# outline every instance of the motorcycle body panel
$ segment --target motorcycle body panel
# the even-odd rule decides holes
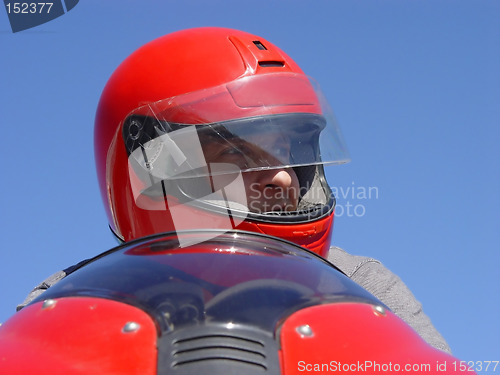
[[[151,317],[143,311],[135,307],[108,299],[87,297],[67,297],[54,300],[48,300],[35,303],[21,310],[0,327],[0,374],[132,374],[151,375],[156,374],[156,351],[157,329]]]
[[[326,366],[323,370],[332,372],[332,365],[370,361],[381,364],[440,363],[454,358],[427,344],[407,325],[378,300],[321,257],[292,243],[253,233],[205,231],[158,235],[127,243],[89,260],[44,293],[0,327],[0,371],[2,375],[35,373],[42,374],[176,374],[180,375],[207,374],[297,374],[316,370],[314,366]],[[348,374],[351,368],[342,368]]]

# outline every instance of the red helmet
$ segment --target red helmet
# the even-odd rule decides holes
[[[325,256],[329,248],[335,200],[325,179],[322,165],[349,161],[333,116],[314,82],[306,76],[293,60],[270,42],[252,34],[226,28],[196,28],[169,34],[144,45],[127,58],[115,71],[103,90],[95,119],[95,149],[98,177],[111,228],[119,239],[127,241],[155,233],[196,229],[237,229],[263,233],[291,241]]]

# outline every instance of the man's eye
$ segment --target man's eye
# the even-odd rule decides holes
[[[244,151],[236,148],[228,148],[221,151],[219,154],[218,162],[226,162],[237,165],[241,169],[245,169],[249,167],[248,161]]]

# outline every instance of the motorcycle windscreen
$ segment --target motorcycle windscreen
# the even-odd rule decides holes
[[[253,326],[273,332],[278,322],[298,310],[308,306],[334,302],[361,302],[373,304],[381,304],[377,299],[360,287],[322,258],[294,244],[256,233],[204,231],[169,234],[151,237],[126,244],[98,256],[63,279],[34,301],[71,296],[90,296],[115,300],[136,306],[144,310],[154,318],[163,333],[191,325],[218,323]]]

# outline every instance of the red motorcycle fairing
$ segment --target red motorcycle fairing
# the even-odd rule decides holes
[[[2,375],[50,374],[54,375],[81,374],[125,374],[152,375],[157,373],[156,343],[157,331],[153,320],[143,311],[133,306],[107,299],[88,297],[67,297],[54,300],[41,301],[26,307],[9,319],[4,325],[0,326],[0,371]]]
[[[321,257],[292,243],[253,233],[207,231],[158,235],[128,243],[92,259],[55,285],[0,327],[0,373],[7,375],[21,373],[54,373],[54,367],[66,374],[90,373],[109,374],[199,374],[203,373],[268,374],[289,374],[303,372],[298,363],[360,360],[399,361],[428,358],[439,361],[453,358],[425,344],[413,330],[387,310],[377,299],[349,279]],[[314,336],[307,338],[308,326]]]
[[[280,334],[282,369],[283,373],[289,375],[308,373],[377,374],[420,374],[424,373],[443,374],[455,374],[457,359],[446,353],[431,347],[409,326],[390,311],[379,306],[350,302],[312,306],[298,311],[287,318],[281,327]]]

